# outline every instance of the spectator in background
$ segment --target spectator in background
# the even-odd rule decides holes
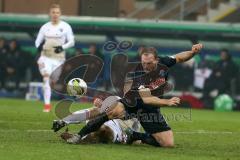
[[[79,49],[76,49],[75,56],[84,55],[85,54],[81,48],[77,48]]]
[[[213,69],[213,71],[209,78],[206,81],[204,87],[203,93],[203,97],[204,101],[209,101],[207,100],[211,99],[210,93],[214,93],[213,91],[215,91],[214,97],[215,96],[220,95],[220,94],[227,93],[229,94],[231,90],[231,84],[232,80],[236,78],[238,74],[238,69],[236,65],[232,60],[231,55],[230,55],[228,50],[226,49],[222,49],[220,55],[220,59],[215,65]]]
[[[97,47],[96,44],[90,44],[88,52],[90,55],[94,55],[102,59],[103,61],[103,55],[102,54]]]
[[[6,70],[6,58],[8,50],[7,46],[5,42],[5,39],[4,38],[0,38],[0,58],[1,56],[0,61],[0,77],[1,89],[4,89],[5,87]]]
[[[66,59],[67,59],[71,58],[75,56],[84,55],[84,53],[82,49],[81,48],[77,48],[74,53],[67,53],[66,55]]]
[[[27,67],[29,67],[31,64],[31,60],[27,55],[27,54],[22,51],[16,40],[11,40],[9,43],[9,49],[8,53],[6,57],[6,67],[7,77],[11,79],[11,80],[15,82],[15,89],[19,89],[19,84],[21,79],[26,77],[25,76]]]
[[[173,70],[171,70],[171,74],[170,75],[174,77],[175,84],[176,84],[175,86],[177,90],[181,90],[184,91],[192,89],[193,85],[194,75],[194,69],[193,67],[195,62],[193,57],[192,59],[191,59],[187,62],[179,64],[177,64],[175,69]]]
[[[103,60],[105,64],[104,57],[97,47],[97,45],[93,43],[94,44],[90,44],[88,51],[88,54],[97,56],[98,57],[102,60]],[[97,88],[99,85],[103,80],[102,81],[103,77],[103,73],[102,71],[99,75],[99,77],[97,77],[97,80],[89,85],[91,88]]]
[[[127,16],[127,14],[125,10],[120,10],[119,13],[118,17],[119,16],[121,18],[126,18]]]
[[[209,65],[207,60],[203,57],[199,64],[197,68],[195,68],[194,73],[194,88],[195,86],[194,90],[197,91],[202,92],[203,90],[206,79],[211,75],[212,71],[212,70]]]

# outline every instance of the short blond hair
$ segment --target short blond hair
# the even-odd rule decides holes
[[[58,4],[52,4],[50,7],[50,9],[57,8],[59,8],[61,11],[61,6]]]

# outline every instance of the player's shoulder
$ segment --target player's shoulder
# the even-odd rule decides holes
[[[41,26],[44,27],[51,25],[51,22],[50,21],[45,23]]]
[[[46,28],[50,25],[51,25],[51,22],[48,22],[44,23],[41,27],[41,29],[45,29]]]
[[[176,58],[173,56],[159,56],[160,61],[168,60],[172,60]]]
[[[65,21],[61,20],[60,23],[62,26],[69,28],[71,28],[70,24]]]
[[[170,67],[176,64],[176,58],[173,56],[166,56],[162,57],[159,57],[159,62],[162,64],[167,65],[165,66]]]

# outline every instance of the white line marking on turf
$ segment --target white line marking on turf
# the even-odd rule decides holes
[[[21,124],[19,123],[24,124],[42,124],[45,122],[32,122],[18,121],[4,121],[0,120],[0,123],[16,123]],[[47,122],[46,122],[44,123],[49,123]]]
[[[27,132],[53,132],[53,130],[27,130]]]
[[[11,129],[0,129],[0,132],[54,132],[51,130],[37,130],[39,129],[33,130],[25,130]]]
[[[177,131],[173,133],[180,134],[229,134],[240,133],[238,132],[221,131],[211,131],[201,130],[198,130],[194,131]],[[52,130],[36,129],[37,130],[32,129],[26,130],[10,129],[0,129],[0,132],[53,132]]]
[[[233,132],[221,131],[206,131],[201,130],[197,131],[179,131],[174,133],[181,134],[232,134],[237,132]]]

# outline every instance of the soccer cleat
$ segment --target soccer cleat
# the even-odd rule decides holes
[[[60,120],[54,120],[53,122],[52,129],[55,133],[56,132],[58,131],[65,126],[66,126],[66,123],[64,121]]]
[[[67,139],[66,142],[70,144],[78,144],[80,142],[81,138],[81,136],[77,134],[73,134],[75,135],[72,135],[72,137]]]
[[[51,108],[51,104],[45,104],[44,107],[43,112],[50,112]]]

